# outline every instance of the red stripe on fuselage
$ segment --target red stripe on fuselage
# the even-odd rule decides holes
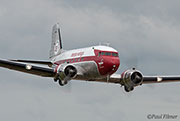
[[[98,50],[94,50],[95,56],[89,56],[83,57],[83,56],[78,58],[74,58],[63,60],[56,61],[54,64],[59,65],[64,63],[68,63],[66,62],[70,63],[74,64],[74,63],[78,64],[80,62],[92,61],[96,62],[96,63],[98,67],[97,67],[99,71],[99,73],[103,76],[111,75],[112,74],[116,72],[119,67],[120,63],[120,61],[119,57],[109,56],[103,55],[105,56],[99,56],[99,52],[105,52],[116,53],[118,52],[104,51]]]

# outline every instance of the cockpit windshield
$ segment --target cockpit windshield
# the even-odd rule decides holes
[[[101,56],[109,56],[118,57],[118,53],[112,52],[99,52],[98,55]]]
[[[117,57],[118,57],[118,53],[112,53],[112,56]]]

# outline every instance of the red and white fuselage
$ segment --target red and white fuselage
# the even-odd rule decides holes
[[[82,75],[84,78],[88,80],[100,78],[107,76],[109,76],[116,72],[120,64],[120,61],[118,55],[118,51],[108,46],[94,46],[90,47],[71,50],[62,52],[61,54],[53,58],[51,62],[58,66],[56,66],[56,70],[58,70],[58,67],[64,64],[72,65],[76,67],[78,71],[78,73]]]

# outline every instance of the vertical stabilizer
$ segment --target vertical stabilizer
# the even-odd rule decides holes
[[[62,45],[60,32],[60,28],[58,23],[54,25],[52,31],[52,40],[50,52],[49,58],[51,59],[56,56],[60,54],[62,51]]]

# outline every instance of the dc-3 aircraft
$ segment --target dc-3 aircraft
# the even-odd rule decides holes
[[[66,84],[71,80],[80,80],[100,82],[109,83],[119,84],[124,87],[125,91],[128,92],[132,91],[135,87],[143,84],[152,83],[173,82],[180,81],[180,76],[144,76],[140,71],[135,69],[136,68],[129,69],[125,71],[121,74],[114,74],[118,69],[120,64],[120,60],[117,51],[111,47],[107,46],[94,46],[85,48],[77,49],[66,51],[62,49],[62,43],[60,33],[60,29],[59,24],[54,24],[52,32],[52,41],[49,58],[50,58],[50,61],[46,61],[24,60],[0,60],[0,67],[2,67],[31,74],[46,77],[50,77],[54,78],[54,81],[59,83],[60,86],[64,86]],[[37,64],[47,65],[47,67],[38,66]]]

